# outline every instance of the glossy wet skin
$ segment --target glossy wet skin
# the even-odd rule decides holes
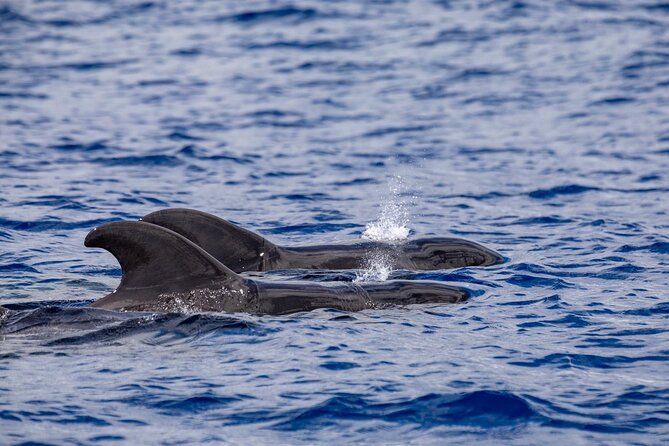
[[[376,242],[364,242],[341,245],[326,245],[302,247],[281,248],[277,253],[277,258],[269,258],[267,263],[262,265],[264,271],[287,268],[322,269],[355,269],[364,267],[364,263],[371,253],[383,252],[391,260],[393,268],[397,269],[418,270],[429,270],[448,269],[471,266],[488,266],[500,263],[504,260],[499,254],[474,242],[462,239],[450,238],[425,238],[408,241],[398,245]]]
[[[376,283],[356,284],[350,283],[329,285],[307,282],[287,282],[279,283],[252,281],[247,279],[243,288],[230,289],[224,282],[215,282],[208,285],[200,284],[196,288],[177,291],[155,288],[138,291],[113,293],[93,303],[90,307],[129,311],[178,312],[243,312],[257,314],[281,315],[324,308],[330,308],[345,311],[357,311],[382,308],[392,305],[403,306],[407,305],[437,303],[456,303],[465,301],[468,297],[467,291],[438,282],[430,281],[409,281],[401,280]]]
[[[432,281],[416,281],[395,280],[385,282],[356,284],[350,283],[331,285],[326,285],[304,282],[281,283],[257,282],[259,313],[268,314],[285,314],[303,311],[309,311],[320,308],[332,308],[344,311],[358,311],[379,308],[390,305],[407,305],[433,303],[455,303],[465,301],[468,297],[467,291],[438,282]]]
[[[341,244],[289,247],[278,246],[254,233],[213,215],[191,209],[175,208],[158,211],[147,215],[141,220],[167,228],[182,235],[208,252],[222,263],[235,272],[254,271],[269,271],[279,269],[358,269],[364,267],[364,263],[371,253],[383,252],[393,263],[394,269],[425,270],[435,270],[474,266],[487,266],[500,263],[504,260],[499,254],[477,243],[465,239],[439,237],[410,240],[401,244],[392,244],[370,241],[358,241],[346,244]]]
[[[190,312],[209,311],[246,312],[260,314],[285,314],[322,308],[332,308],[348,311],[358,311],[392,304],[405,305],[424,303],[453,303],[463,301],[468,297],[468,291],[439,282],[425,281],[392,281],[357,284],[351,283],[327,285],[309,282],[266,282],[253,280],[239,276],[191,241],[168,229],[147,222],[111,222],[91,231],[85,239],[85,246],[106,249],[116,257],[124,272],[118,289],[90,306],[107,309],[167,312]]]

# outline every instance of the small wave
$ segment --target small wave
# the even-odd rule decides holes
[[[450,81],[470,81],[476,79],[483,78],[487,78],[495,76],[499,76],[508,75],[512,73],[509,71],[492,68],[478,67],[480,68],[468,68],[463,70],[452,77]]]
[[[392,423],[412,424],[420,429],[424,429],[451,424],[491,427],[523,423],[544,418],[523,398],[512,393],[495,391],[477,391],[460,395],[428,394],[410,400],[390,403],[375,403],[356,395],[341,395],[335,396],[316,406],[289,412],[285,415],[286,420],[276,423],[273,427],[278,430],[314,429],[324,425],[349,420],[381,420]]]
[[[118,150],[117,148],[106,145],[104,141],[97,141],[89,143],[80,143],[73,140],[69,138],[64,138],[63,143],[59,144],[51,145],[50,147],[55,150],[69,152],[82,152],[105,151],[109,151]]]
[[[363,138],[375,138],[388,135],[400,133],[421,132],[429,130],[435,126],[431,126],[420,125],[418,126],[392,127],[386,127],[377,129],[367,132],[362,135]]]
[[[628,97],[614,96],[616,97],[609,97],[589,103],[590,106],[600,106],[617,105],[628,104],[636,101],[632,98]]]
[[[0,265],[0,270],[4,273],[18,272],[33,273],[39,273],[38,270],[24,263],[9,263],[11,264]]]
[[[138,62],[138,59],[118,59],[120,60],[104,61],[86,61],[67,63],[54,65],[36,66],[23,66],[19,67],[21,70],[28,71],[39,69],[59,71],[67,69],[77,71],[86,71],[84,72],[117,68]]]
[[[167,138],[173,141],[199,141],[203,139],[203,138],[189,134],[187,130],[179,130],[175,129],[175,130],[168,134]]]
[[[361,366],[353,362],[343,361],[327,361],[319,366],[328,370],[336,371],[341,370],[347,370],[360,367]]]
[[[634,265],[630,263],[626,263],[618,266],[608,268],[593,275],[599,278],[607,280],[632,280],[640,274],[648,270],[647,269],[639,266]]]
[[[313,193],[307,194],[297,194],[299,193],[291,194],[282,194],[272,195],[271,198],[274,199],[279,198],[283,198],[292,201],[320,201],[332,199],[328,194],[317,192]]]
[[[514,225],[558,225],[570,223],[574,221],[571,219],[565,218],[553,215],[548,216],[532,217],[518,219],[509,224]]]
[[[573,288],[574,284],[571,283],[558,278],[544,277],[526,274],[514,274],[510,277],[503,280],[510,284],[525,288],[541,287],[551,289],[558,289]]]
[[[124,338],[134,337],[140,335],[143,343],[151,345],[171,345],[192,342],[205,336],[210,337],[238,335],[258,335],[263,336],[267,331],[255,322],[241,318],[217,314],[194,314],[190,315],[173,313],[158,314],[139,312],[121,312],[80,306],[91,301],[75,302],[77,306],[68,301],[54,302],[58,304],[39,302],[27,304],[6,304],[6,307],[15,312],[8,315],[0,328],[0,335],[36,335],[45,338],[45,345],[52,347],[78,346],[88,344],[109,344]]]
[[[181,148],[177,154],[198,160],[205,161],[230,161],[242,165],[253,164],[257,157],[252,154],[248,154],[241,156],[237,156],[229,152],[223,151],[219,151],[214,154],[209,154],[207,149],[193,144],[188,144]]]
[[[316,18],[321,14],[313,8],[299,8],[289,6],[282,8],[243,12],[232,15],[218,17],[213,20],[216,22],[234,22],[246,25],[265,23],[270,21],[291,20],[291,23],[297,23]]]
[[[482,155],[505,154],[505,153],[512,154],[522,154],[526,152],[526,150],[521,148],[513,147],[499,147],[501,148],[493,147],[461,147],[457,152],[464,155]]]
[[[242,47],[248,50],[258,50],[279,49],[292,50],[315,51],[327,50],[331,51],[336,50],[352,50],[359,49],[362,45],[358,39],[350,38],[341,38],[341,39],[287,40],[282,40],[266,42],[253,42],[242,44]]]
[[[601,189],[595,187],[591,187],[574,184],[569,185],[562,185],[547,189],[539,189],[532,191],[528,194],[531,198],[542,199],[548,199],[556,197],[562,195],[570,195],[579,194],[591,191],[596,191]]]
[[[22,92],[0,91],[0,100],[5,98],[10,99],[48,99],[50,96],[43,94],[37,94]]]
[[[122,338],[134,336],[144,333],[152,334],[147,338],[143,339],[144,343],[152,345],[170,345],[192,341],[213,332],[231,334],[256,334],[261,332],[255,324],[236,318],[225,316],[202,314],[186,315],[170,313],[171,314],[139,314],[132,319],[124,321],[119,324],[102,328],[85,334],[60,338],[50,342],[48,346],[64,346],[79,345],[91,343],[110,343]]]
[[[649,308],[642,308],[630,310],[626,310],[623,314],[632,315],[646,316],[661,315],[669,315],[669,302],[663,302]],[[649,333],[642,333],[645,334],[651,334]]]
[[[0,218],[0,227],[8,229],[31,232],[39,232],[51,230],[58,230],[89,229],[115,220],[117,219],[107,219],[85,220],[74,222],[66,222],[59,219],[46,217],[48,219],[29,221],[22,221]]]
[[[669,254],[669,242],[658,242],[660,241],[647,245],[623,245],[615,251],[624,253],[628,252],[641,251],[646,251],[663,254]]]
[[[148,155],[144,156],[133,156],[117,157],[97,158],[90,161],[90,162],[102,164],[106,166],[165,166],[170,167],[182,165],[184,163],[176,157],[168,155]]]
[[[117,9],[98,17],[82,18],[75,18],[64,16],[60,18],[47,19],[42,20],[18,13],[7,7],[0,8],[0,18],[9,21],[13,21],[35,25],[45,25],[57,28],[74,28],[95,25],[103,25],[113,21],[131,17],[149,10],[157,5],[153,2],[140,2],[140,3]],[[66,14],[67,14],[67,8],[63,8]]]
[[[643,361],[656,361],[663,362],[667,360],[667,355],[651,355],[635,357],[625,356],[621,355],[609,356],[582,354],[571,354],[554,353],[541,358],[528,361],[513,361],[508,364],[526,367],[537,367],[551,365],[561,369],[581,368],[584,369],[607,369],[628,367],[632,363]]]
[[[156,402],[152,406],[167,415],[176,415],[198,413],[221,408],[229,405],[232,403],[242,400],[242,398],[232,397],[224,397],[216,396],[210,393],[206,393],[201,395],[184,398],[169,399]]]
[[[460,27],[440,31],[437,36],[432,39],[423,41],[417,44],[418,47],[431,47],[447,43],[456,42],[464,42],[475,43],[489,40],[493,37],[483,30],[466,30]]]
[[[0,19],[4,23],[17,22],[30,24],[34,22],[28,17],[16,11],[7,5],[2,5],[0,8]]]

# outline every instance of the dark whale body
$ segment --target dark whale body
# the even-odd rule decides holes
[[[142,217],[143,221],[164,227],[182,235],[204,249],[234,272],[255,271],[267,271],[279,269],[327,269],[334,270],[363,268],[365,261],[371,252],[385,252],[392,261],[394,269],[421,270],[434,270],[473,266],[487,266],[500,263],[504,260],[499,254],[483,246],[468,240],[453,238],[428,238],[412,240],[399,245],[367,241],[341,245],[336,244],[328,245],[297,247],[284,247],[276,245],[257,234],[210,214],[192,209],[174,208],[155,212]]]
[[[378,283],[325,285],[311,282],[276,282],[252,280],[236,274],[200,247],[176,232],[147,222],[111,222],[91,231],[85,239],[85,246],[103,248],[112,253],[120,263],[123,273],[120,285],[114,292],[93,303],[92,307],[120,310],[170,312],[196,312],[207,311],[246,312],[258,314],[285,314],[322,308],[333,308],[348,311],[356,311],[381,307],[391,304],[403,305],[422,303],[454,303],[466,300],[469,294],[466,290],[433,281],[389,281]]]

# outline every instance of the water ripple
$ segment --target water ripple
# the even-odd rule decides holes
[[[54,2],[29,0],[0,4],[0,305],[12,310],[0,320],[0,443],[218,443],[245,444],[390,443],[507,443],[663,444],[669,441],[667,376],[669,260],[667,91],[669,87],[666,2],[580,1],[575,0],[364,2],[178,2],[127,0]],[[379,239],[401,226],[403,237],[465,237],[494,248],[506,258],[500,266],[437,271],[387,271],[388,279],[442,281],[471,289],[472,297],[464,306],[429,305],[351,313],[323,310],[288,317],[119,313],[85,307],[118,285],[121,270],[111,254],[81,246],[87,231],[102,224],[176,206],[198,208],[234,221],[283,246],[357,241],[374,222],[393,221],[402,225],[380,226]],[[360,271],[278,271],[251,277],[285,281],[349,282],[370,272]],[[395,195],[387,180],[400,176],[406,188]]]

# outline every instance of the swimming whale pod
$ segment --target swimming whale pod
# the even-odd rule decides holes
[[[253,280],[240,276],[193,242],[172,230],[144,221],[125,221],[105,224],[91,231],[85,239],[85,246],[103,248],[115,256],[122,268],[122,280],[115,291],[93,303],[92,307],[121,310],[169,312],[192,312],[207,311],[246,312],[258,314],[284,314],[321,308],[331,308],[349,311],[356,311],[386,306],[431,303],[454,303],[466,300],[470,294],[466,290],[434,281],[412,281],[394,280],[377,283],[339,283],[331,285],[309,282],[286,281],[278,282]]]
[[[307,269],[355,269],[362,268],[370,253],[385,252],[392,261],[394,269],[421,270],[434,270],[473,266],[487,266],[500,263],[504,260],[499,254],[479,244],[465,239],[440,237],[416,239],[397,245],[372,241],[359,241],[353,243],[294,247],[285,247],[277,245],[259,235],[213,215],[200,211],[182,208],[172,208],[151,213],[143,217],[142,221],[165,227],[182,235],[204,249],[227,267],[236,272],[302,268]]]

